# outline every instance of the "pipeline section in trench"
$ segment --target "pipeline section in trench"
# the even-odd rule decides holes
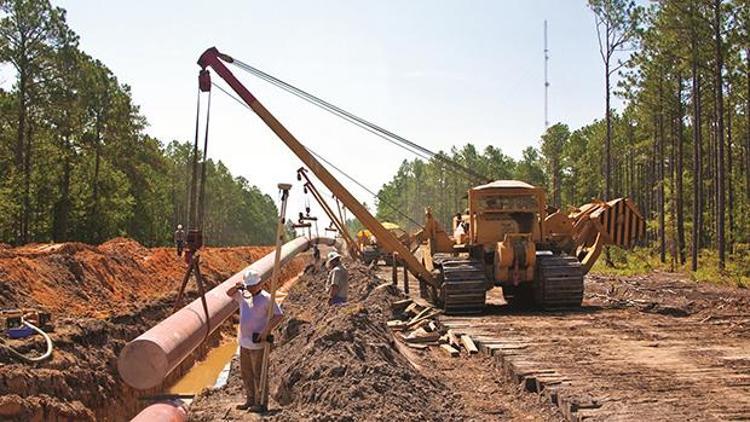
[[[206,329],[207,325],[200,298],[198,298],[127,344],[120,353],[117,364],[119,374],[128,385],[139,390],[145,390],[159,386],[179,364],[199,347],[207,335]],[[234,300],[226,295],[226,290],[242,279],[243,274],[248,268],[260,272],[263,282],[272,276],[275,252],[271,252],[221,283],[205,294],[211,330],[215,330],[230,316],[236,311],[237,305]],[[136,416],[133,421],[157,421],[162,420],[179,421],[187,419],[187,413],[179,399],[168,402],[161,402],[147,407]],[[324,237],[305,238],[299,237],[283,245],[281,252],[281,265],[283,266],[297,255],[308,250],[314,244],[336,245],[336,239]]]

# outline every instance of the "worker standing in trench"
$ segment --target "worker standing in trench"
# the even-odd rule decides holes
[[[341,262],[341,256],[337,251],[332,251],[328,254],[328,258],[326,263],[330,271],[328,276],[329,288],[329,305],[338,305],[346,303],[348,296],[348,272]]]
[[[174,233],[174,240],[176,247],[177,256],[182,256],[183,251],[185,242],[185,233],[181,224],[177,224],[177,229]]]
[[[268,306],[271,306],[271,295],[262,288],[260,273],[250,269],[244,273],[243,282],[237,283],[226,291],[227,295],[234,298],[238,302],[240,314],[238,340],[240,347],[240,364],[241,374],[246,394],[245,402],[237,405],[237,409],[261,413],[267,411],[268,393],[268,385],[261,389],[261,375],[265,342],[273,340],[269,333],[281,322],[283,315],[281,308],[273,302],[273,317],[268,321]],[[243,294],[244,290],[250,293],[249,298]],[[265,392],[266,397],[261,397],[261,390]]]

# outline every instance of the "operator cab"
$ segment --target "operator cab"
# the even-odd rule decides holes
[[[541,224],[545,216],[545,198],[543,190],[521,181],[513,180],[499,180],[487,184],[478,186],[469,190],[469,243],[478,246],[482,246],[485,252],[491,252],[495,250],[497,244],[505,239],[506,234],[531,234],[531,240],[537,242],[541,240],[542,229]]]

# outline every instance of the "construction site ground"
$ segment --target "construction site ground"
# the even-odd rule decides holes
[[[448,357],[436,349],[423,351],[410,349],[395,340],[394,335],[385,325],[391,315],[390,302],[405,298],[403,293],[362,264],[349,262],[350,282],[349,292],[350,300],[345,306],[327,306],[326,277],[325,272],[301,276],[291,289],[283,304],[286,318],[280,329],[280,337],[271,355],[271,411],[263,416],[235,409],[245,398],[236,358],[233,362],[228,383],[221,389],[204,392],[190,407],[190,418],[195,421],[268,419],[279,420],[521,420],[537,421],[558,419],[554,409],[539,402],[534,395],[520,390],[505,379],[501,368],[488,356],[463,356],[457,359]]]
[[[486,367],[501,368],[507,382],[537,396],[540,402],[557,410],[556,418],[572,420],[750,420],[750,290],[693,282],[678,274],[655,272],[645,276],[623,277],[586,276],[584,305],[580,310],[565,312],[542,312],[511,308],[504,302],[500,289],[491,290],[486,314],[479,316],[441,316],[440,321],[455,332],[469,334],[479,345],[487,366],[461,364],[464,378],[471,381],[486,376]],[[409,291],[418,293],[417,283],[412,279]],[[381,274],[390,278],[391,271],[384,269]]]
[[[400,267],[398,288],[390,286],[391,268],[370,269],[349,261],[351,277],[350,303],[341,307],[326,306],[325,273],[302,275],[291,287],[283,306],[287,315],[271,358],[271,412],[264,417],[274,420],[318,419],[343,420],[750,420],[750,290],[690,281],[680,274],[656,272],[643,276],[619,277],[587,276],[583,308],[566,312],[543,312],[510,307],[503,301],[501,289],[491,290],[486,313],[476,316],[438,316],[440,322],[454,332],[472,336],[481,353],[451,357],[436,345],[423,349],[407,348],[385,324],[393,317],[390,304],[405,297]],[[154,391],[136,392],[122,384],[116,371],[116,358],[123,345],[170,314],[185,265],[169,248],[146,248],[128,239],[116,239],[99,246],[76,244],[41,245],[0,249],[0,306],[40,308],[52,312],[56,327],[52,335],[56,348],[52,359],[36,365],[21,363],[0,348],[0,419],[33,420],[124,420],[150,402],[143,397],[164,392],[168,384]],[[244,399],[235,360],[227,386],[203,392],[191,405],[191,420],[253,420],[259,416],[233,408]],[[272,250],[268,248],[206,248],[202,269],[212,286]],[[171,375],[167,383],[174,382],[206,350],[235,335],[231,320],[200,351]],[[24,353],[40,353],[42,340],[10,342]],[[301,258],[285,268],[284,280],[292,279],[304,266]],[[419,291],[415,278],[410,277],[411,296]]]
[[[127,420],[149,403],[148,396],[162,393],[189,368],[205,351],[219,343],[222,337],[233,333],[232,320],[213,335],[195,356],[183,363],[162,386],[151,391],[138,392],[128,387],[121,381],[116,369],[117,356],[124,345],[171,314],[186,265],[182,258],[177,257],[173,248],[147,248],[129,239],[117,238],[98,246],[74,243],[28,245],[20,248],[0,247],[0,308],[28,308],[51,312],[55,329],[49,334],[55,345],[53,356],[44,362],[34,364],[22,363],[4,348],[0,348],[0,420]],[[202,271],[209,286],[215,285],[271,251],[272,247],[209,248],[203,250]],[[13,340],[4,339],[5,343],[28,355],[40,355],[44,350],[44,342],[38,335],[27,339]],[[288,265],[283,275],[285,280],[294,276],[302,269],[302,259],[297,259]],[[196,297],[194,281],[190,282],[186,303]]]

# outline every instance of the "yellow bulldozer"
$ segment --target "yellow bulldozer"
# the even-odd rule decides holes
[[[382,259],[386,265],[393,265],[393,254],[388,252],[387,248],[382,248],[376,237],[369,229],[362,229],[357,232],[356,237],[357,247],[364,263],[369,265],[374,262],[376,263]],[[398,224],[385,221],[381,223],[383,227],[396,237],[403,245],[409,247],[412,242],[412,238],[406,230],[402,229]]]
[[[425,227],[414,236],[421,244],[422,265],[441,280],[439,288],[420,281],[420,291],[422,296],[441,305],[447,312],[458,313],[479,312],[484,307],[487,290],[494,286],[502,287],[504,297],[509,303],[534,304],[547,309],[579,307],[583,297],[583,277],[591,268],[606,244],[631,247],[645,232],[645,221],[630,198],[622,198],[607,202],[597,201],[585,205],[566,214],[547,206],[543,189],[516,180],[499,180],[468,190],[468,212],[453,218],[453,237],[446,232],[427,209],[425,217]]]
[[[645,221],[631,200],[622,198],[607,202],[597,201],[585,205],[567,214],[547,208],[544,190],[520,181],[500,180],[473,187],[468,192],[468,211],[454,219],[452,236],[445,232],[428,209],[424,227],[415,237],[421,245],[417,255],[373,216],[366,207],[345,188],[316,157],[320,157],[297,140],[227,68],[228,64],[259,74],[252,67],[214,49],[210,48],[203,53],[198,62],[201,68],[199,79],[201,89],[209,90],[211,86],[208,68],[213,69],[239,97],[290,149],[328,189],[377,239],[378,246],[390,254],[397,254],[398,259],[419,281],[421,295],[451,313],[477,313],[483,310],[486,300],[486,292],[496,286],[502,287],[504,295],[510,302],[532,303],[541,308],[561,309],[581,306],[583,295],[583,276],[590,269],[605,245],[612,244],[628,247],[645,233]],[[307,98],[314,98],[316,104],[338,115],[344,115],[382,136],[405,142],[454,168],[458,168],[480,180],[486,180],[475,172],[296,88],[290,87]],[[279,87],[289,85],[272,78]]]

